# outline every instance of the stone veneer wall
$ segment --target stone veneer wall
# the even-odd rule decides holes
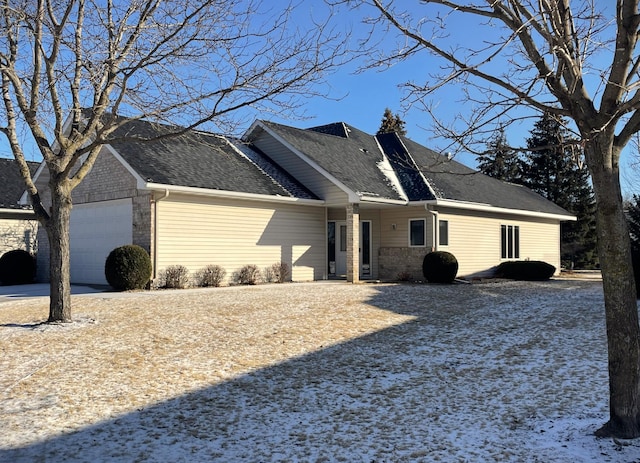
[[[402,274],[408,274],[408,278],[415,281],[424,279],[422,271],[422,264],[424,257],[430,250],[429,248],[393,247],[381,247],[379,250],[379,278],[382,280],[400,280]]]

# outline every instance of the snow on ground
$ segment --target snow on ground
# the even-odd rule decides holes
[[[78,322],[65,326],[37,325],[46,314],[45,299],[0,303],[0,462],[566,462],[640,462],[640,440],[619,441],[593,438],[593,432],[608,419],[606,344],[601,282],[552,281],[540,283],[500,282],[449,286],[323,283],[224,288],[197,291],[140,293],[121,298],[90,294],[73,300]]]

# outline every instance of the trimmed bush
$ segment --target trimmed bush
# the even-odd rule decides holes
[[[426,254],[423,260],[423,275],[428,282],[435,283],[452,283],[457,275],[458,267],[458,262],[454,255],[445,251],[436,251]]]
[[[164,281],[164,287],[171,289],[183,289],[189,286],[189,271],[187,267],[180,265],[175,265],[171,266],[168,266],[163,272],[162,280]]]
[[[7,252],[0,257],[0,283],[7,285],[29,284],[34,281],[36,273],[36,262],[33,256],[25,250],[13,250]]]
[[[269,267],[273,277],[273,281],[277,283],[282,283],[290,281],[291,275],[289,267],[287,263],[283,262],[277,262],[273,264]]]
[[[142,247],[135,245],[124,245],[111,251],[105,262],[105,276],[110,286],[119,291],[124,291],[145,288],[151,277],[152,267],[150,256]]]
[[[496,269],[496,276],[509,279],[529,281],[541,281],[550,279],[555,272],[556,268],[552,265],[542,261],[508,261],[500,264]]]
[[[261,273],[259,268],[255,265],[244,265],[235,275],[235,279],[238,284],[245,285],[256,285],[260,281],[261,277]]]
[[[209,265],[196,272],[195,277],[195,282],[197,286],[204,287],[219,287],[224,279],[226,275],[226,270],[218,265]]]

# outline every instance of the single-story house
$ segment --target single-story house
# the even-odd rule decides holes
[[[74,192],[74,206],[71,218],[71,278],[74,283],[105,283],[104,262],[109,252],[120,244],[135,243],[150,251],[155,275],[170,265],[183,265],[193,271],[214,263],[225,268],[229,276],[248,263],[263,268],[282,261],[290,265],[293,281],[345,278],[353,282],[363,279],[422,278],[421,263],[425,254],[433,250],[448,250],[459,260],[459,277],[485,274],[502,261],[516,259],[545,260],[560,269],[560,221],[576,220],[570,213],[526,188],[490,178],[396,133],[372,136],[342,122],[303,130],[258,119],[240,139],[197,131],[147,144],[134,139],[162,133],[168,127],[133,119],[119,130],[130,140],[105,146],[92,171]],[[47,269],[48,247],[44,233],[40,233],[39,269]],[[47,184],[47,170],[40,168],[35,179],[41,189]]]
[[[13,159],[0,158],[0,255],[11,250],[20,249],[32,253],[36,253],[36,239],[38,227],[38,223],[31,206],[20,205],[20,200],[25,188],[24,182],[20,174],[17,162]],[[32,174],[36,171],[40,163],[34,162],[27,162]]]

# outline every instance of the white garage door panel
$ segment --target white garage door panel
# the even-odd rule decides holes
[[[132,243],[132,203],[130,199],[118,200],[76,205],[72,208],[70,232],[71,258],[71,283],[100,284],[107,284],[104,274],[104,263],[109,253],[116,247]]]

